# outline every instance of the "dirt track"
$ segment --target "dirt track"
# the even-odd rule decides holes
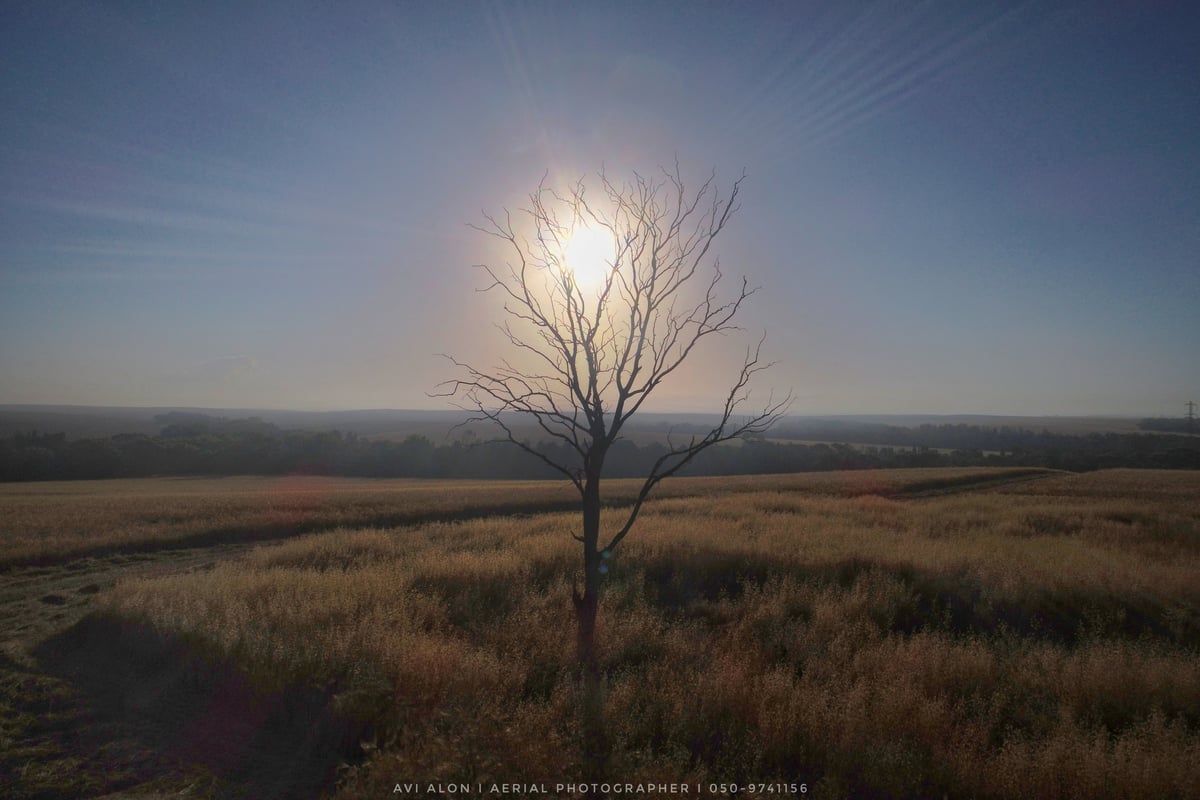
[[[254,544],[227,544],[218,546],[83,558],[56,565],[16,568],[0,574],[0,653],[12,661],[28,665],[28,651],[35,644],[75,623],[94,607],[93,599],[101,592],[115,585],[119,579],[209,569],[218,561],[239,555],[251,548]]]
[[[115,796],[130,797],[183,796],[208,797],[228,794],[209,777],[165,756],[133,733],[131,721],[98,706],[94,698],[37,656],[37,647],[76,626],[95,606],[94,599],[119,579],[209,569],[218,561],[238,556],[254,545],[236,544],[211,547],[81,559],[58,565],[12,569],[0,577],[0,722],[0,796],[17,799]]]

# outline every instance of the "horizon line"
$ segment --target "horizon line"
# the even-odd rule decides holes
[[[0,409],[81,410],[106,410],[147,411],[156,410],[198,412],[249,412],[323,414],[354,413],[369,413],[472,414],[470,410],[449,408],[385,407],[357,407],[313,408],[257,406],[201,406],[166,404],[123,405],[113,404],[0,402]],[[873,417],[987,417],[1082,419],[1132,419],[1151,418],[1162,415],[1126,412],[1100,413],[1028,413],[961,411],[799,411],[786,413],[782,418]],[[686,411],[669,409],[660,411],[652,410],[640,412],[639,416],[717,416],[721,411]],[[511,411],[516,415],[523,412]]]

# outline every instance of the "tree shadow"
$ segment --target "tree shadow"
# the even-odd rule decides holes
[[[1005,634],[1073,646],[1095,638],[1154,642],[1194,650],[1200,649],[1200,621],[1193,616],[1182,620],[1165,600],[1141,593],[1079,587],[1045,587],[1017,596],[995,597],[980,580],[965,569],[923,569],[910,564],[853,557],[819,564],[782,565],[768,554],[746,554],[704,549],[661,553],[636,565],[644,575],[643,596],[650,605],[669,615],[705,619],[715,615],[715,625],[724,621],[724,615],[714,613],[712,603],[722,600],[738,601],[750,587],[763,588],[773,580],[794,581],[817,588],[834,587],[847,590],[874,577],[894,582],[901,590],[880,606],[867,611],[882,631],[909,635],[922,631],[943,631],[956,636]]]
[[[334,690],[300,685],[265,692],[231,664],[209,656],[201,642],[161,634],[146,624],[107,614],[93,614],[41,644],[34,653],[41,669],[76,686],[87,708],[89,725],[116,730],[185,771],[205,771],[216,778],[221,797],[313,798],[334,788],[339,765],[362,758],[360,742],[371,735],[370,722],[337,714],[332,705]]]

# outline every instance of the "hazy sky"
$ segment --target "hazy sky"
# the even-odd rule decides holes
[[[964,2],[308,3],[3,2],[0,16],[0,402],[315,408],[445,407],[425,394],[452,373],[439,351],[488,363],[497,351],[494,298],[476,293],[478,263],[495,255],[492,242],[466,227],[487,212],[517,206],[544,175],[552,182],[605,169],[614,176],[679,160],[688,178],[714,170],[725,187],[745,169],[742,211],[717,244],[724,271],[762,286],[742,320],[751,333],[766,330],[770,355],[781,362],[759,385],[795,390],[795,413],[1179,414],[1200,388],[1200,7],[1191,2],[983,3]],[[697,368],[664,390],[658,409],[713,409],[728,347],[698,354]]]

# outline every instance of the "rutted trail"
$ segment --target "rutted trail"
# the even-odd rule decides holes
[[[16,568],[4,574],[0,595],[0,653],[16,663],[28,663],[28,648],[45,638],[72,625],[93,609],[96,596],[121,579],[209,569],[219,561],[237,556],[254,547],[256,543],[239,543],[202,548],[179,549],[154,553],[133,553],[96,558],[88,557],[56,565]]]

